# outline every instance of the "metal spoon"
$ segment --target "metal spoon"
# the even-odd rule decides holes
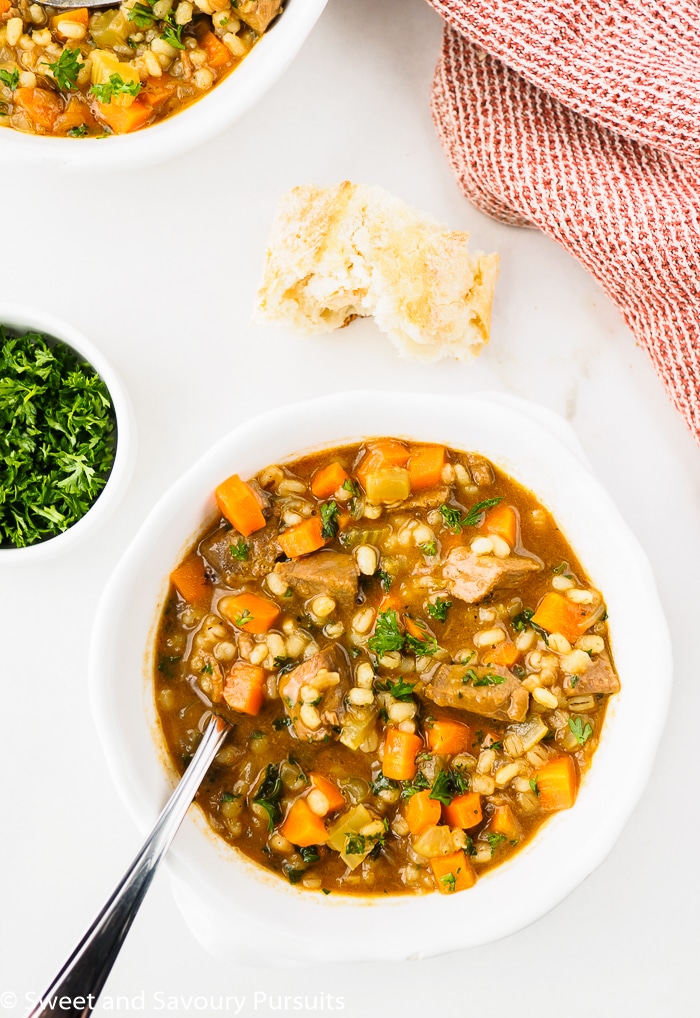
[[[224,719],[213,715],[205,729],[200,743],[188,767],[139,852],[119,884],[91,926],[30,1014],[29,1018],[41,1018],[58,1013],[84,1017],[92,1012],[126,936],[161,861],[172,841],[208,769],[231,727]]]

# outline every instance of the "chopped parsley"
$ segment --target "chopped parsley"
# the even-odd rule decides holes
[[[161,38],[175,49],[184,50],[185,46],[182,40],[183,25],[178,24],[175,20],[173,11],[171,9],[164,20],[164,29]]]
[[[105,484],[113,463],[116,441],[116,429],[110,396],[104,383],[91,367],[62,343],[52,344],[36,332],[13,337],[0,327],[0,540],[0,545],[21,547],[33,544],[66,530],[87,512]]]
[[[248,609],[244,609],[242,613],[234,618],[234,624],[238,627],[242,627],[254,621],[254,617]]]
[[[339,529],[338,514],[338,504],[334,501],[330,501],[320,505],[320,511],[322,526],[321,536],[328,541],[337,535]]]
[[[456,796],[463,794],[468,791],[469,785],[469,779],[460,773],[452,771],[441,771],[436,777],[430,792],[429,798],[438,801],[444,805],[448,806]]]
[[[437,543],[433,541],[423,543],[419,546],[424,555],[431,557],[435,556],[437,553]]]
[[[503,497],[494,497],[477,503],[468,510],[464,516],[459,508],[451,507],[443,503],[439,509],[446,527],[459,534],[464,527],[475,527],[480,524],[482,515],[487,509],[494,507],[503,501]]]
[[[486,835],[487,839],[491,848],[491,855],[493,856],[498,846],[507,840],[506,836],[500,833],[493,832]]]
[[[19,72],[17,69],[10,71],[0,68],[0,82],[14,92],[19,86]]]
[[[85,65],[78,60],[82,54],[78,47],[74,49],[65,48],[56,62],[46,62],[53,74],[54,79],[58,87],[62,91],[68,91],[76,86],[78,76],[80,71]]]
[[[388,593],[391,587],[394,578],[387,571],[380,569],[377,574],[379,576],[382,590],[386,593]]]
[[[398,784],[394,780],[386,777],[381,770],[375,779],[370,782],[370,787],[373,794],[377,795],[382,791],[399,788]]]
[[[396,683],[389,683],[377,682],[376,685],[379,690],[388,692],[395,699],[402,702],[408,702],[412,700],[416,683],[405,682],[403,679],[399,679]]]
[[[494,673],[486,673],[480,677],[473,667],[467,670],[462,678],[462,684],[467,685],[471,685],[475,687],[494,686],[502,684],[506,681],[507,677]]]
[[[299,853],[304,863],[310,864],[319,861],[320,857],[317,846],[298,847]]]
[[[297,885],[302,879],[305,871],[299,868],[290,867],[287,865],[283,865],[283,870],[291,885]]]
[[[364,854],[366,850],[365,845],[366,840],[364,836],[356,833],[354,834],[349,833],[346,835],[345,848],[345,855],[355,855]]]
[[[413,795],[420,791],[426,790],[431,788],[431,784],[422,772],[418,771],[412,782],[402,782],[401,798],[408,799]]]
[[[580,716],[575,718],[569,718],[568,727],[580,745],[583,746],[593,734],[593,726],[588,722],[584,722]]]
[[[241,797],[229,791],[225,791],[220,793],[219,799],[220,803],[229,803],[234,801]]]
[[[447,893],[451,893],[455,892],[456,888],[456,878],[454,873],[450,872],[440,877],[440,881],[445,887]]]
[[[75,125],[66,132],[69,137],[84,137],[88,135],[88,126],[84,123],[80,125]]]
[[[280,676],[292,670],[298,664],[293,658],[282,656],[276,656],[273,660],[273,666],[275,669],[279,669],[279,674]]]
[[[247,561],[249,557],[250,546],[242,537],[239,541],[233,542],[229,545],[229,552],[234,559],[241,561]]]
[[[447,617],[447,612],[452,606],[452,601],[438,597],[434,603],[428,603],[427,608],[428,614],[434,619],[441,622],[445,622]]]
[[[114,96],[124,95],[137,96],[142,87],[141,81],[124,81],[120,74],[115,73],[110,75],[108,82],[92,85],[90,91],[95,95],[99,102],[106,104],[110,104]]]
[[[272,722],[273,729],[276,731],[281,731],[290,726],[291,722],[290,718],[286,716],[281,717],[277,718]]]
[[[542,638],[547,646],[549,634],[540,626],[532,621],[535,612],[530,609],[525,609],[515,616],[511,622],[513,629],[518,632],[525,630],[529,626]]]
[[[530,779],[529,782],[530,787],[534,794],[539,797],[540,793],[538,783],[538,779],[536,776],[534,779]]]
[[[281,816],[279,801],[283,791],[283,787],[279,772],[279,765],[268,764],[262,781],[252,801],[262,807],[268,815],[268,831],[272,831]]]
[[[342,489],[350,493],[354,499],[361,496],[361,490],[358,483],[350,478],[345,478],[347,479],[343,482]]]
[[[213,669],[212,664],[208,662],[202,667],[201,672],[203,674],[213,675]]]
[[[389,609],[383,612],[379,612],[377,617],[374,634],[368,641],[368,646],[379,658],[389,652],[402,650],[404,645],[404,634],[400,631],[398,616],[395,609]]]

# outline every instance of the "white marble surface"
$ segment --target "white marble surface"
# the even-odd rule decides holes
[[[135,474],[118,514],[75,555],[22,570],[0,569],[0,665],[3,685],[4,757],[0,780],[4,829],[0,845],[0,1012],[23,1014],[25,993],[41,990],[94,914],[136,848],[138,837],[111,785],[91,723],[86,693],[87,648],[96,601],[114,564],[153,502],[169,483],[225,430],[261,407],[357,386],[454,392],[492,388],[538,400],[570,419],[589,457],[652,560],[674,640],[676,672],[671,712],[649,788],[613,853],[589,880],[539,923],[504,941],[467,953],[390,968],[378,965],[285,971],[224,966],[201,950],[178,915],[165,874],[158,877],[107,985],[102,1010],[213,1014],[221,994],[247,999],[239,1012],[247,1018],[301,1010],[341,1008],[350,1016],[514,1013],[530,1018],[550,1015],[685,1018],[696,1013],[698,842],[696,751],[700,699],[697,669],[697,591],[694,572],[700,562],[700,479],[698,450],[617,312],[577,263],[540,234],[497,225],[468,206],[456,187],[433,132],[428,109],[429,82],[439,46],[440,20],[419,0],[330,0],[327,12],[281,85],[226,134],[191,154],[151,170],[99,179],[28,174],[4,182],[2,299],[34,304],[74,322],[107,353],[131,393],[138,422],[139,450]],[[306,342],[249,327],[249,316],[276,196],[298,182],[329,183],[343,178],[378,183],[457,228],[470,229],[474,246],[502,253],[492,344],[473,365],[403,363],[370,322],[356,323],[335,337]],[[654,620],[639,618],[640,640]]]

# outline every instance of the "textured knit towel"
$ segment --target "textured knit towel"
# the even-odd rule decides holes
[[[433,113],[441,141],[466,196],[483,211],[506,223],[539,227],[580,260],[616,304],[639,342],[646,348],[671,397],[700,443],[700,4],[692,0],[428,0],[448,23],[433,88]]]

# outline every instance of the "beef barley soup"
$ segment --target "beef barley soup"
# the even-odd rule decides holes
[[[198,801],[213,829],[250,858],[295,885],[328,893],[452,893],[466,889],[521,848],[553,812],[574,807],[581,776],[590,765],[602,730],[608,698],[620,690],[608,643],[605,604],[549,513],[534,496],[477,454],[381,437],[266,468],[247,482],[233,474],[215,491],[219,514],[171,576],[171,587],[157,633],[155,695],[165,740],[178,771],[185,768],[201,736],[202,723],[211,708],[233,721],[235,727],[199,792]]]

